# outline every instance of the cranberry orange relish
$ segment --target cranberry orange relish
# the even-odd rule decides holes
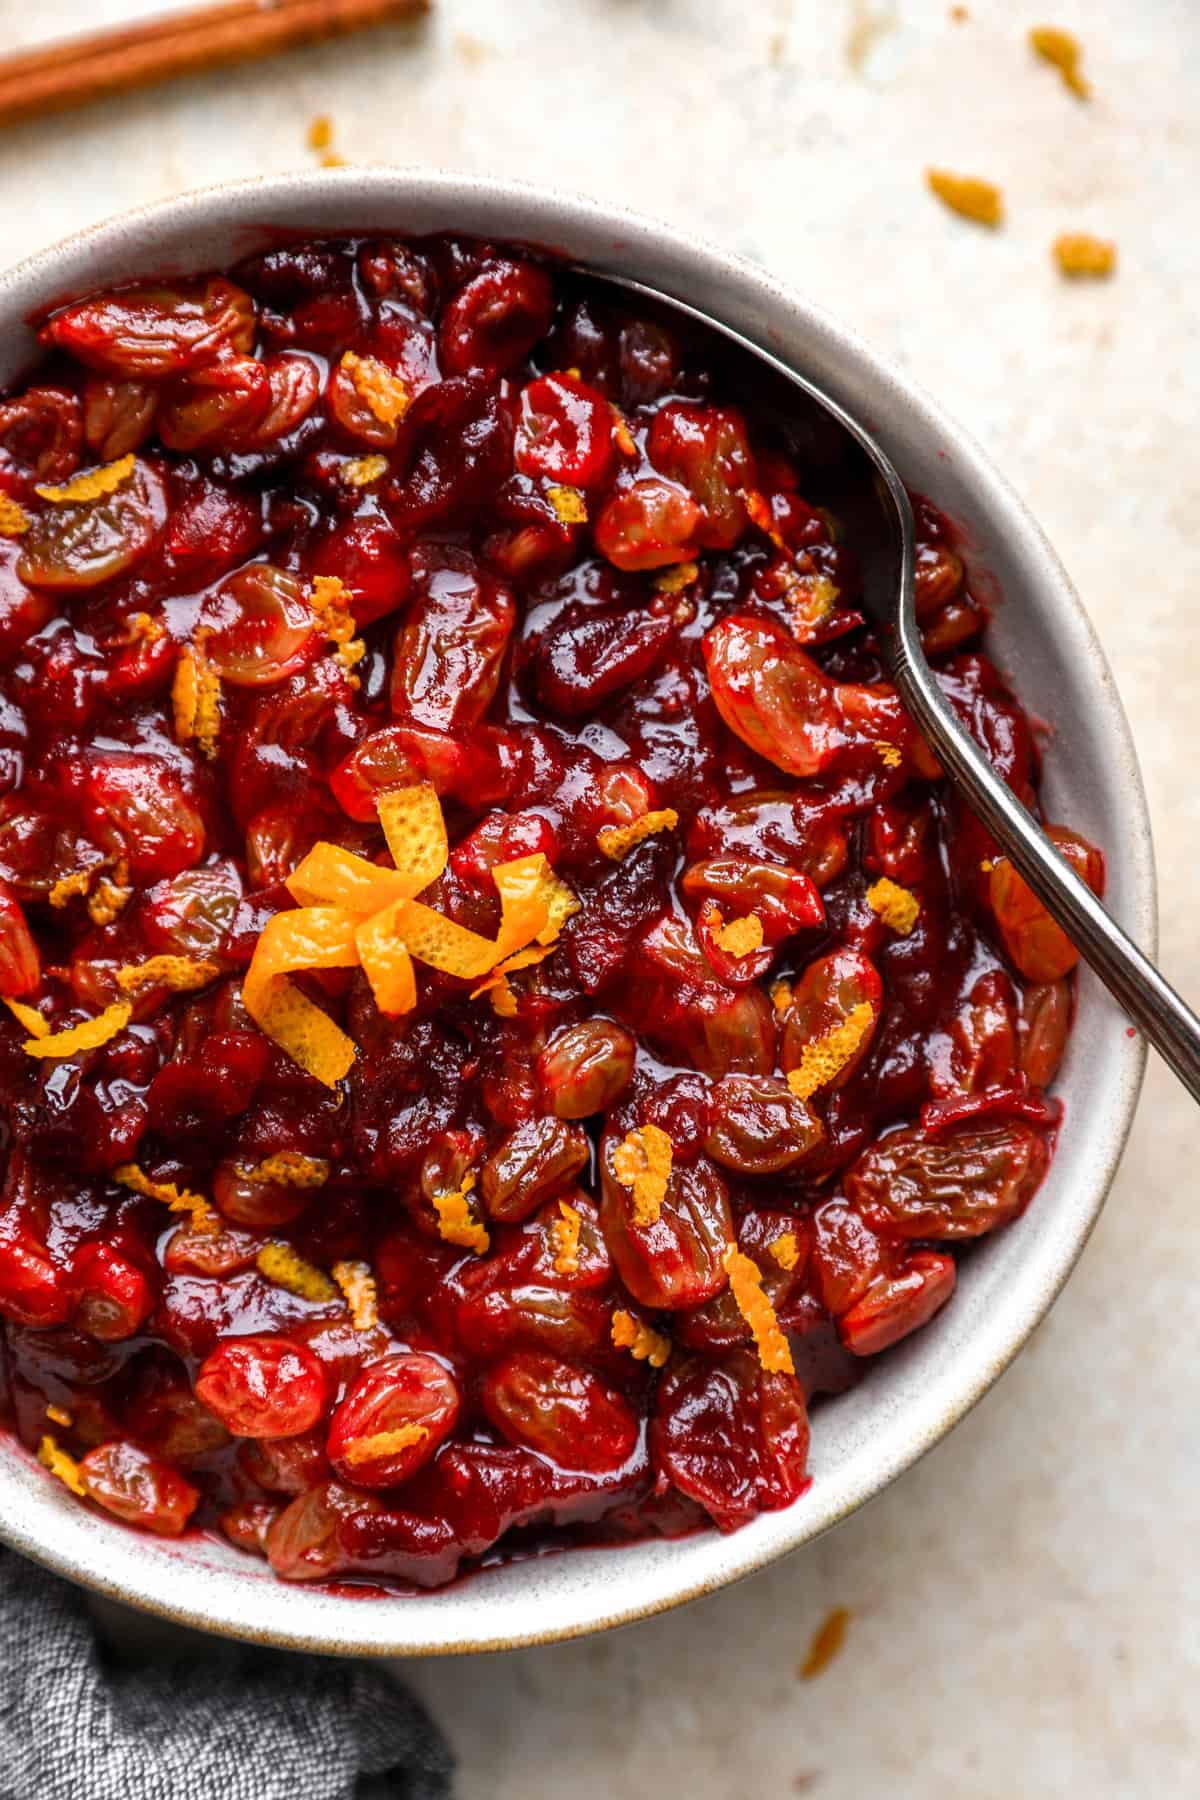
[[[224,277],[118,290],[63,306],[41,330],[48,357],[31,384],[0,404],[0,1066],[6,1157],[0,1247],[6,1409],[16,1433],[85,1502],[160,1534],[211,1526],[288,1577],[439,1584],[495,1547],[737,1524],[797,1499],[807,1483],[808,1403],[929,1319],[951,1296],[962,1246],[1020,1215],[1046,1168],[1057,1111],[1045,1097],[1070,1028],[1072,948],[951,791],[888,684],[856,601],[856,562],[782,425],[718,347],[508,248],[445,238],[280,247]],[[920,504],[919,613],[946,693],[1013,787],[1033,805],[1036,757],[1028,720],[978,645],[984,619],[937,513]],[[1062,830],[1058,840],[1096,885],[1099,855]]]

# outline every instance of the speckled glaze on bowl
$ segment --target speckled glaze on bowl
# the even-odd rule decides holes
[[[821,1406],[815,1416],[809,1493],[789,1510],[764,1515],[738,1533],[563,1553],[483,1571],[439,1593],[384,1599],[323,1592],[276,1581],[263,1562],[204,1537],[173,1542],[134,1533],[81,1506],[10,1441],[0,1445],[0,1537],[17,1550],[98,1591],[178,1622],[245,1639],[341,1654],[432,1654],[515,1647],[570,1637],[646,1616],[715,1590],[816,1538],[874,1496],[944,1436],[990,1388],[1047,1312],[1083,1248],[1112,1180],[1137,1101],[1146,1052],[1092,976],[1081,978],[1077,1023],[1056,1089],[1067,1105],[1056,1158],[1029,1214],[967,1259],[953,1303],[928,1327],[885,1356],[857,1389]],[[279,177],[201,191],[109,221],[31,259],[0,279],[0,386],[15,380],[37,357],[27,319],[64,298],[131,277],[223,267],[286,236],[447,230],[541,244],[598,268],[638,278],[692,301],[793,363],[875,431],[909,485],[930,495],[964,532],[967,564],[1000,592],[990,646],[1029,710],[1054,730],[1043,790],[1050,817],[1068,820],[1108,853],[1108,900],[1118,920],[1151,953],[1156,939],[1153,859],[1145,801],[1129,731],[1105,658],[1064,571],[1029,513],[967,435],[934,404],[846,330],[757,267],[638,215],[551,190],[419,170],[364,169]]]

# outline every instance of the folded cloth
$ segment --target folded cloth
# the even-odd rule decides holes
[[[187,1633],[182,1651],[130,1666],[111,1657],[97,1641],[85,1594],[12,1553],[0,1551],[0,1794],[7,1800],[441,1800],[450,1793],[450,1751],[419,1703],[376,1666],[246,1647]]]

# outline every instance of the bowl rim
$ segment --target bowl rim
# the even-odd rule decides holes
[[[601,1576],[574,1617],[490,1625],[484,1608],[445,1606],[446,1596],[486,1594],[487,1570],[438,1592],[384,1603],[262,1579],[250,1580],[224,1565],[197,1565],[194,1541],[148,1540],[94,1516],[57,1489],[11,1439],[0,1462],[0,1542],[98,1593],[177,1623],[241,1640],[340,1655],[454,1654],[543,1645],[643,1619],[714,1592],[813,1540],[858,1510],[937,1444],[981,1400],[1019,1352],[1057,1298],[1097,1221],[1132,1124],[1146,1061],[1146,1043],[1136,1035],[1110,1051],[1114,1068],[1088,1200],[1061,1234],[1018,1318],[954,1384],[950,1399],[862,1482],[843,1496],[811,1490],[800,1503],[725,1538],[709,1532],[684,1542],[709,1546],[700,1569],[679,1580],[647,1584],[621,1601]],[[224,218],[265,234],[283,214],[322,210],[342,198],[348,218],[378,211],[381,219],[430,200],[444,206],[448,230],[462,207],[530,214],[607,237],[612,254],[587,259],[598,268],[625,269],[629,246],[661,248],[676,263],[727,291],[802,320],[824,355],[848,364],[859,380],[897,392],[921,428],[942,434],[992,514],[999,514],[1036,569],[1056,623],[1086,664],[1112,745],[1127,897],[1122,923],[1151,955],[1157,940],[1155,871],[1147,805],[1129,727],[1095,631],[1056,553],[1025,505],[973,438],[909,377],[823,308],[744,257],[632,209],[545,184],[471,175],[413,165],[296,172],[205,186],[113,216],[71,234],[0,274],[0,328],[17,329],[30,317],[29,293],[45,306],[86,288],[85,269],[138,234],[219,226]],[[534,241],[530,233],[496,225],[497,239]],[[570,1550],[573,1561],[634,1553]],[[558,1557],[514,1565],[544,1573]],[[770,327],[759,333],[765,348],[775,348]],[[337,227],[322,223],[313,235],[335,235]]]

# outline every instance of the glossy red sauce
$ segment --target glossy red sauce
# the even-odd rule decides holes
[[[61,1032],[122,999],[117,970],[164,953],[211,965],[196,991],[137,990],[129,1025],[100,1047],[41,1059],[5,1008],[0,1053],[6,1170],[0,1220],[5,1409],[22,1443],[53,1439],[88,1503],[156,1532],[215,1527],[287,1578],[430,1586],[506,1549],[737,1524],[798,1500],[808,1483],[808,1406],[949,1301],[962,1247],[1021,1214],[1046,1168],[1057,1110],[1045,1097],[1070,1028],[1072,950],[947,788],[891,690],[856,605],[857,567],[772,409],[718,346],[501,247],[443,239],[285,246],[208,283],[118,292],[66,306],[45,325],[46,364],[0,417],[0,990]],[[332,1090],[301,1070],[246,1013],[239,986],[265,922],[293,901],[283,881],[319,838],[386,863],[376,796],[422,780],[435,784],[450,832],[450,864],[423,900],[481,934],[496,931],[495,863],[540,851],[580,902],[550,955],[494,998],[422,965],[414,1011],[384,1016],[360,971],[301,978],[360,1048],[350,1075]],[[938,513],[921,501],[918,596],[927,645],[954,706],[1014,789],[1036,806],[1037,755],[1027,718],[979,644],[986,620]],[[358,1330],[343,1301],[300,1298],[257,1268],[265,1243],[288,1243],[317,1271],[366,1262],[378,1283],[378,1323]],[[657,1218],[642,1218],[613,1158],[627,1134],[654,1125],[670,1139],[671,1169]],[[177,722],[171,699],[182,649],[197,641],[221,682],[212,755]],[[791,1353],[764,1360],[727,1277],[731,1245],[750,1259]],[[364,654],[341,660],[309,601],[318,575],[342,581]],[[205,1195],[221,1224],[208,1235],[112,1176],[134,1162],[148,1181]],[[459,1189],[485,1252],[445,1241],[434,1199]],[[314,1159],[326,1178],[308,1188],[246,1174],[282,1151]],[[669,808],[677,816],[623,854],[605,854],[600,834]],[[37,493],[129,456],[87,499]],[[645,1328],[660,1368],[613,1338],[616,1313]],[[562,1256],[563,1200],[580,1218],[575,1257]],[[1099,855],[1065,833],[1074,860],[1098,884]]]

